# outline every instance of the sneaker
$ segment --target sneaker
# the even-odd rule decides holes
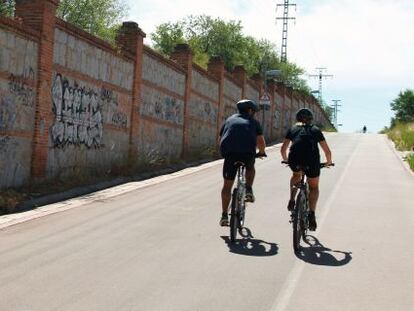
[[[289,200],[288,206],[287,207],[288,211],[293,211],[295,206],[295,200]]]
[[[254,203],[253,202],[255,201],[255,197],[253,193],[252,187],[248,187],[247,185],[246,190],[245,201],[248,202]]]
[[[308,216],[309,228],[310,231],[315,231],[317,227],[316,219],[315,218],[315,214],[314,212],[310,212]]]
[[[221,227],[222,226],[229,226],[228,214],[227,213],[223,213],[219,223]]]

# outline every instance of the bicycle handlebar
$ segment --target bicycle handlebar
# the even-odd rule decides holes
[[[329,165],[328,166],[326,162],[322,162],[324,163],[320,163],[320,167],[322,168],[326,168],[331,166],[335,166],[335,163],[332,163]],[[289,163],[287,161],[283,161],[282,159],[281,163],[284,164],[289,165]]]
[[[268,157],[267,156],[267,154],[266,153],[262,153],[262,154],[258,152],[259,153],[256,153],[255,157],[258,158]]]

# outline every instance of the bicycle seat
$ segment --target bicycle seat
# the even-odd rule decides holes
[[[301,171],[305,171],[310,169],[310,167],[305,165],[306,166],[302,165],[296,165],[295,168]]]
[[[247,166],[246,165],[245,163],[241,161],[238,161],[233,164],[237,167],[243,166]]]

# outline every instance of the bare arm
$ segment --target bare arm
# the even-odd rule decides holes
[[[262,154],[266,153],[265,152],[266,145],[264,135],[261,135],[257,136],[257,148],[259,149],[259,153]]]
[[[332,156],[331,151],[326,141],[327,140],[322,140],[324,141],[320,141],[319,143],[325,155],[327,162],[328,165],[332,164]]]
[[[282,145],[281,149],[281,153],[282,159],[283,161],[287,161],[288,160],[287,151],[291,141],[290,140],[285,138]]]

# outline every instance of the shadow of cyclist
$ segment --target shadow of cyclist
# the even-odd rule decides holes
[[[259,257],[272,256],[277,255],[279,249],[277,244],[268,242],[262,240],[256,239],[252,236],[250,229],[245,227],[238,231],[242,238],[237,239],[233,244],[228,236],[220,236],[224,240],[228,247],[230,252],[242,255],[249,256],[255,256]]]
[[[352,259],[352,252],[348,252],[336,250],[333,250],[322,245],[319,240],[315,237],[311,235],[306,235],[305,243],[309,245],[308,247],[303,247],[295,254],[298,258],[308,263],[317,265],[334,266],[342,266],[348,264]]]

